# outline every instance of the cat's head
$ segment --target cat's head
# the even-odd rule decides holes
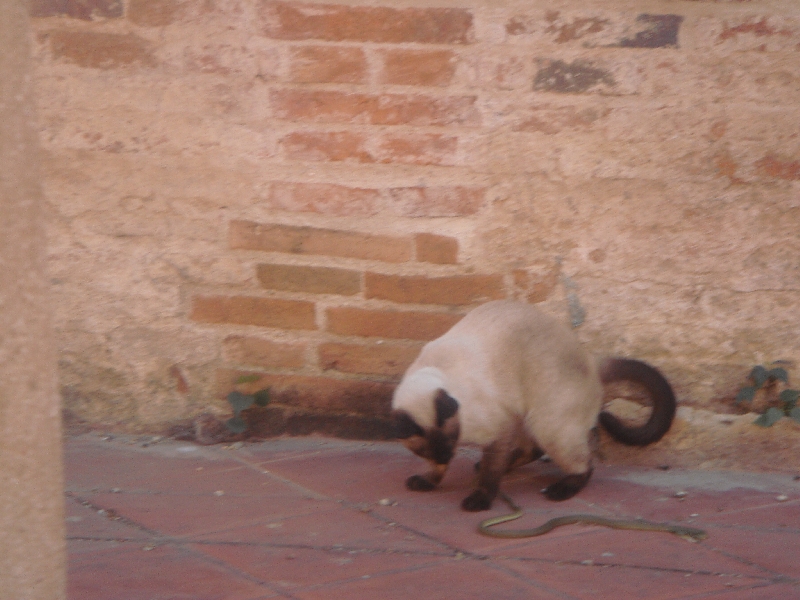
[[[447,465],[452,458],[456,448],[460,431],[458,402],[443,389],[439,388],[426,395],[427,397],[392,411],[396,435],[407,448],[419,456],[430,461],[436,465]]]

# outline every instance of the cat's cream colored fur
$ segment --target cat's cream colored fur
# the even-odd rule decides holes
[[[584,350],[573,332],[533,306],[513,301],[494,301],[474,309],[443,336],[425,345],[419,356],[408,369],[395,392],[392,405],[396,418],[405,423],[406,433],[401,436],[408,447],[430,461],[434,468],[429,476],[416,476],[406,483],[411,489],[430,489],[440,482],[447,465],[432,459],[430,446],[452,445],[450,456],[456,443],[476,444],[484,449],[477,493],[484,487],[484,498],[472,503],[465,499],[464,509],[473,510],[487,508],[496,493],[501,475],[509,468],[547,454],[566,473],[565,490],[552,489],[552,499],[571,496],[583,486],[591,474],[591,442],[603,401],[603,385],[596,361]],[[635,366],[655,370],[637,361],[625,361]]]

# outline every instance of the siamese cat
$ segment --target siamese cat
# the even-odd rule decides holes
[[[582,490],[592,474],[591,446],[598,420],[616,440],[631,445],[647,445],[660,439],[669,430],[676,408],[672,387],[658,371],[643,362],[627,359],[608,359],[597,365],[571,330],[531,305],[503,300],[490,302],[471,311],[443,336],[425,345],[395,391],[391,407],[397,435],[411,451],[430,462],[430,472],[406,479],[407,489],[423,491],[433,490],[442,480],[458,443],[476,444],[484,449],[478,468],[478,487],[460,504],[465,511],[488,510],[498,492],[500,481],[505,472],[547,454],[566,475],[542,491],[551,500],[566,500]],[[639,427],[628,426],[608,412],[602,412],[603,384],[626,379],[643,385],[652,398],[653,408],[647,423]]]

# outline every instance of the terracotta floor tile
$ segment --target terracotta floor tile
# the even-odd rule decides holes
[[[782,575],[800,581],[800,560],[797,555],[800,548],[800,532],[796,531],[788,533],[772,530],[761,530],[753,528],[720,528],[715,530],[713,538],[708,540],[708,546],[718,550],[728,556],[735,557],[744,562],[759,566],[766,571]]]
[[[200,555],[170,547],[157,547],[146,551],[139,545],[127,544],[70,554],[68,588],[68,598],[75,600],[105,600],[114,599],[137,600],[150,600],[166,598],[191,598],[195,600],[252,600],[273,597],[275,592],[264,583],[238,573],[224,565],[216,564]]]
[[[479,561],[453,559],[436,565],[412,570],[405,569],[379,576],[368,577],[342,584],[321,586],[317,588],[293,590],[292,595],[300,599],[318,599],[345,598],[349,600],[407,600],[411,598],[423,598],[427,600],[518,600],[554,600],[563,596],[541,584],[529,582]]]
[[[202,447],[168,441],[145,447],[125,435],[106,442],[94,433],[66,441],[67,518],[70,600],[214,598],[253,600],[270,597],[390,600],[394,598],[500,599],[561,598],[706,598],[719,600],[800,598],[800,567],[793,550],[800,547],[800,482],[764,474],[668,471],[599,465],[587,488],[563,504],[546,501],[539,490],[560,475],[552,464],[537,462],[507,475],[501,486],[526,512],[507,528],[532,527],[560,514],[580,512],[692,523],[709,531],[709,538],[695,545],[667,534],[623,531],[569,525],[541,537],[521,540],[488,538],[475,532],[480,520],[509,512],[500,500],[486,513],[465,513],[459,503],[472,489],[477,451],[461,450],[440,487],[429,494],[405,490],[404,479],[425,469],[424,463],[397,443],[340,441],[314,437],[277,439],[234,447]],[[687,491],[681,500],[674,492]]]
[[[730,586],[751,585],[760,581],[727,575],[698,575],[659,569],[648,569],[600,565],[520,561],[507,564],[508,568],[530,579],[575,598],[583,599],[614,598],[653,600],[682,599],[706,592],[730,590]]]
[[[111,490],[161,492],[193,494],[208,494],[220,490],[230,493],[247,494],[259,494],[268,491],[283,490],[283,484],[262,474],[258,470],[222,453],[205,448],[187,444],[168,446],[164,444],[145,449],[134,445],[106,446],[81,447],[65,452],[65,465],[69,491],[77,493],[94,490],[103,491]]]
[[[102,508],[110,510],[144,527],[172,536],[189,536],[229,529],[233,527],[253,524],[274,518],[280,518],[323,510],[330,504],[316,499],[304,498],[298,495],[288,495],[236,496],[228,494],[220,495],[199,495],[193,496],[164,494],[102,493],[87,496],[87,500]]]
[[[614,530],[595,527],[584,527],[576,525],[564,528],[585,531],[582,535],[570,537],[558,537],[542,536],[537,542],[523,541],[517,545],[505,547],[500,551],[503,556],[573,563],[591,562],[597,565],[625,567],[635,567],[665,569],[689,573],[696,572],[744,576],[758,578],[770,578],[770,573],[756,566],[746,564],[739,560],[722,555],[713,548],[713,541],[693,543],[668,534],[647,532]]]
[[[336,507],[307,514],[283,518],[266,518],[243,527],[219,530],[214,533],[194,537],[198,540],[208,541],[246,542],[277,545],[291,545],[313,547],[341,547],[351,549],[372,549],[399,552],[419,552],[436,555],[445,555],[454,553],[449,548],[396,525],[351,508]]]
[[[780,529],[792,530],[800,532],[800,500],[781,502],[773,499],[756,506],[751,506],[733,509],[703,518],[706,522],[740,526],[761,526]]]
[[[251,575],[290,592],[296,589],[379,576],[395,571],[412,569],[449,560],[440,556],[397,552],[377,552],[373,550],[350,550],[342,548],[314,549],[291,547],[274,547],[259,545],[208,544],[190,546],[195,549]]]
[[[404,483],[405,479],[416,472],[421,465],[421,461],[409,453],[383,452],[379,450],[341,449],[319,455],[310,454],[273,462],[262,463],[259,466],[272,473],[289,478],[320,493],[339,499],[347,499],[354,502],[364,501],[373,502],[388,497],[393,497],[406,494]]]
[[[105,514],[90,506],[84,506],[74,498],[69,497],[65,498],[65,515],[67,538],[88,538],[112,540],[142,540],[150,538],[151,534],[139,528],[129,525],[122,521],[117,519],[114,514]]]
[[[762,583],[760,582],[753,585],[748,585],[744,583],[738,588],[731,588],[721,592],[714,592],[692,596],[692,600],[793,600],[800,597],[800,586],[787,583]]]

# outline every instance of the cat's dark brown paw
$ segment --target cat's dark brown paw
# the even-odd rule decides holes
[[[422,475],[413,475],[406,480],[405,484],[407,489],[414,491],[430,491],[436,488],[435,484],[430,481]]]
[[[569,475],[558,481],[552,484],[543,490],[544,495],[550,500],[557,501],[563,501],[572,497],[580,491],[587,483],[592,473],[591,469],[585,474]]]
[[[464,511],[475,512],[486,510],[488,510],[491,506],[493,498],[488,495],[484,490],[479,489],[474,491],[462,501],[461,506]]]

